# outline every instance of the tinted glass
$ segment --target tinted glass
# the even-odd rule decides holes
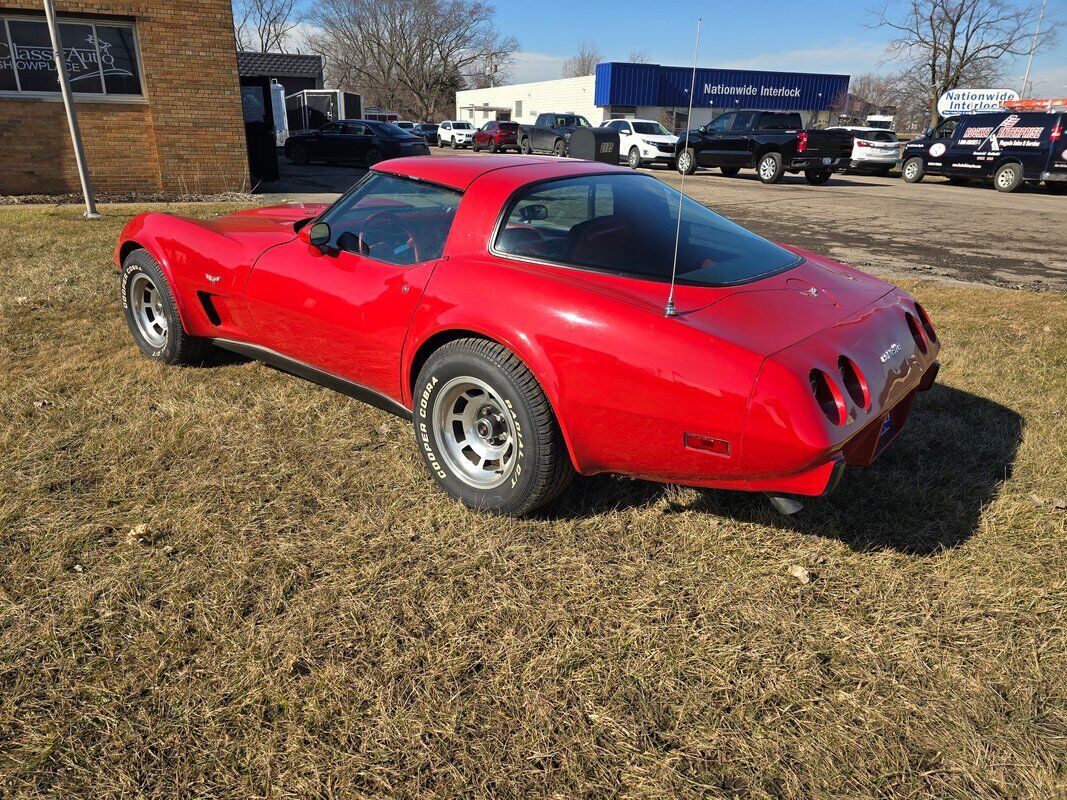
[[[391,138],[408,138],[412,136],[411,132],[402,129],[395,125],[390,123],[374,122],[375,123],[368,123],[374,133]]]
[[[647,175],[604,175],[550,181],[527,187],[510,206],[494,243],[497,250],[504,253],[653,280],[669,281],[673,257],[679,195],[674,189]],[[750,232],[687,198],[683,203],[677,274],[679,283],[715,286],[743,283],[793,267],[801,261],[798,256]]]
[[[461,121],[459,122],[455,122],[452,127],[455,129],[459,129],[468,130],[472,129],[473,127],[469,122]]]
[[[518,124],[514,122],[503,121],[499,123],[499,128],[502,130],[517,130]]]
[[[736,115],[732,113],[728,113],[718,117],[706,126],[706,130],[714,132],[722,132],[728,129]]]
[[[455,191],[386,174],[371,172],[324,214],[322,220],[331,226],[332,246],[392,264],[405,265],[440,258],[461,194]]]
[[[646,135],[671,135],[669,131],[661,124],[657,122],[633,122],[634,133]]]
[[[106,89],[109,94],[120,94],[141,95],[142,90],[138,73],[134,32],[132,28],[124,27],[114,27],[97,24],[95,28],[99,46],[100,58]]]
[[[11,57],[10,49],[8,43],[6,25],[6,21],[0,20],[0,91],[15,91],[17,88],[14,72],[14,63]]]
[[[732,131],[743,131],[750,130],[756,117],[756,112],[739,112],[736,116],[734,121],[730,129]]]
[[[761,115],[759,127],[763,129],[799,129],[803,127],[802,119],[799,114],[765,114]]]
[[[582,116],[578,115],[568,115],[564,116],[557,116],[555,123],[556,127],[591,127],[589,122]]]

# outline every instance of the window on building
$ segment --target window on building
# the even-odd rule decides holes
[[[143,97],[135,30],[133,25],[109,21],[60,21],[59,29],[73,93],[120,97]],[[18,16],[0,16],[0,92],[31,95],[59,93],[60,88],[48,29],[44,19]]]
[[[519,100],[515,102],[515,115],[517,118],[522,116],[523,110],[523,101]]]

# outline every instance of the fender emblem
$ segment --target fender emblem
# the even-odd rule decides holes
[[[215,284],[219,282],[222,276],[213,275],[205,273],[205,277],[210,283]]]
[[[819,289],[814,286],[809,287],[804,293],[809,296],[815,298],[819,297],[820,293]]]
[[[880,356],[880,363],[887,363],[890,359],[901,351],[901,346],[897,343],[892,343]]]

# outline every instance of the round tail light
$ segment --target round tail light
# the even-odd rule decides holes
[[[843,425],[846,420],[846,408],[843,396],[840,390],[831,378],[821,370],[813,369],[808,376],[812,392],[823,413],[829,421],[836,425]]]
[[[870,392],[865,377],[857,365],[850,359],[841,355],[838,362],[839,370],[844,388],[851,399],[858,407],[865,410],[870,406]]]
[[[917,347],[923,354],[927,354],[928,348],[926,338],[914,316],[910,312],[905,312],[906,321]]]
[[[923,307],[916,301],[915,307],[920,323],[929,341],[936,343],[937,337],[933,326],[929,316]]]

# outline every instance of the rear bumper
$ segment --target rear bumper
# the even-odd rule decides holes
[[[787,164],[787,169],[805,170],[814,169],[828,169],[832,170],[845,168],[849,166],[851,162],[851,156],[837,157],[814,156],[810,157],[804,156],[796,156]]]

